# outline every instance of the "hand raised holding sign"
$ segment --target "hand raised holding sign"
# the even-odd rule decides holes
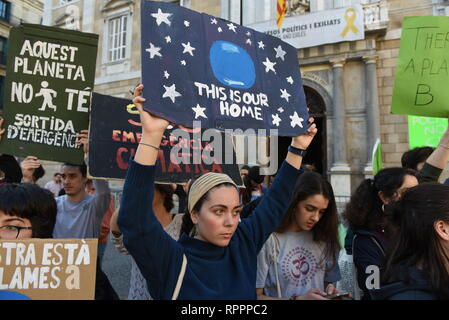
[[[158,154],[159,148],[163,134],[169,123],[167,120],[155,116],[143,110],[143,103],[147,100],[141,96],[144,87],[142,84],[135,88],[133,102],[139,112],[142,126],[142,136],[135,157],[135,161],[144,165],[155,165]]]
[[[144,88],[143,84],[141,84],[135,88],[133,102],[140,114],[141,121],[142,125],[142,134],[150,134],[153,132],[164,132],[167,127],[169,123],[167,120],[160,118],[149,113],[143,110],[143,102],[147,101],[142,96],[142,92]]]
[[[20,164],[20,166],[22,170],[23,180],[23,182],[31,183],[35,183],[40,176],[41,175],[35,176],[34,171],[41,167],[41,165],[40,161],[37,157],[33,156],[27,156]]]
[[[307,149],[318,131],[314,123],[314,118],[310,117],[308,123],[309,121],[310,126],[305,134],[298,136],[292,138],[292,142],[287,155],[286,160],[289,164],[298,169],[301,167],[302,159],[305,155]]]

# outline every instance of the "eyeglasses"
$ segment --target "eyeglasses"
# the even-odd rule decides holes
[[[23,230],[32,230],[32,227],[24,227],[9,225],[4,226],[0,227],[0,239],[17,239],[22,229]]]

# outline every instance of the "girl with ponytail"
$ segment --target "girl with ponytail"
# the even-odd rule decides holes
[[[400,168],[387,168],[378,172],[373,179],[367,179],[362,182],[351,197],[350,201],[347,205],[343,216],[349,224],[349,228],[346,241],[350,246],[357,273],[357,280],[358,285],[363,292],[363,299],[370,299],[369,293],[365,283],[370,273],[367,274],[367,267],[372,265],[382,268],[384,264],[385,251],[391,237],[391,230],[384,212],[385,206],[399,199],[405,190],[418,184],[415,171],[410,169]]]

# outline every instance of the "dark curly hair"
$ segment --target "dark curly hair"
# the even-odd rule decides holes
[[[174,192],[173,188],[169,185],[165,184],[155,184],[155,189],[160,192],[163,196],[164,198],[164,202],[163,204],[168,213],[169,212],[174,208],[173,196]]]
[[[401,158],[401,163],[402,167],[417,170],[418,163],[425,162],[435,149],[431,147],[418,147],[404,153]]]
[[[387,198],[392,198],[404,182],[405,176],[410,175],[416,177],[416,171],[410,169],[396,167],[398,168],[389,168],[383,169],[377,173],[374,179],[365,179],[357,188],[346,207],[343,217],[348,221],[351,228],[355,230],[362,229],[372,231],[379,231],[385,229],[388,224],[382,208],[384,204],[379,196],[380,191]]]

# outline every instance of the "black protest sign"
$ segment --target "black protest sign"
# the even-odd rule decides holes
[[[4,101],[5,134],[0,145],[0,152],[20,156],[34,155],[41,159],[80,164],[83,160],[83,150],[75,144],[77,133],[88,128],[91,95],[94,83],[98,39],[98,35],[63,29],[38,25],[25,24],[11,30],[9,44]]]
[[[207,172],[215,172],[228,174],[238,185],[242,185],[231,137],[214,129],[204,130],[197,128],[191,129],[179,126],[167,129],[163,137],[157,163],[156,181],[160,183],[184,183],[193,178]],[[141,135],[141,127],[139,113],[130,100],[93,93],[89,135],[89,175],[94,178],[125,179],[130,157],[134,157]]]

